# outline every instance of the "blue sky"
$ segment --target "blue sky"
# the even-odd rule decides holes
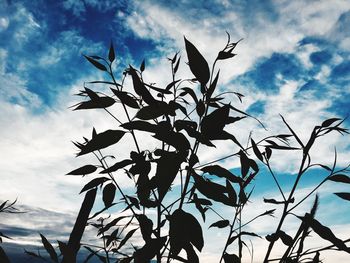
[[[204,55],[210,64],[225,44],[227,30],[233,40],[243,39],[235,50],[238,55],[230,61],[220,64],[221,76],[218,88],[222,91],[234,90],[245,95],[242,105],[232,96],[237,106],[257,117],[266,124],[268,131],[263,130],[252,119],[232,130],[239,139],[246,141],[249,131],[254,130],[253,137],[257,140],[267,135],[287,132],[278,114],[283,115],[303,140],[307,140],[312,127],[331,117],[345,118],[350,112],[350,60],[350,2],[345,0],[325,1],[231,1],[227,0],[195,1],[109,1],[85,0],[46,1],[42,0],[18,1],[2,0],[0,4],[0,146],[0,173],[3,189],[0,195],[0,200],[19,198],[19,205],[39,217],[31,222],[25,217],[16,216],[16,220],[6,217],[0,228],[12,232],[11,222],[17,222],[27,232],[13,232],[19,244],[26,244],[24,236],[29,236],[32,244],[36,244],[38,219],[42,224],[42,229],[52,229],[50,221],[67,222],[62,217],[73,218],[82,197],[77,194],[88,179],[68,178],[64,174],[92,160],[87,157],[74,159],[75,150],[70,141],[89,135],[93,126],[100,132],[111,127],[103,112],[72,112],[67,108],[78,101],[73,95],[83,87],[84,81],[103,79],[104,75],[97,71],[83,58],[82,54],[106,56],[111,39],[114,43],[117,54],[117,75],[129,64],[138,67],[145,57],[146,61],[145,79],[165,86],[171,78],[167,58],[179,50],[183,58],[179,75],[188,76],[189,72],[185,63],[183,36],[187,37]],[[328,164],[332,161],[334,145],[338,149],[339,166],[348,165],[350,144],[347,136],[335,135],[321,141],[313,153],[316,160]],[[273,166],[286,190],[295,171],[299,155],[277,154]],[[329,184],[320,191],[323,211],[336,211],[335,206],[348,211],[350,204],[332,197],[331,193],[334,189],[350,192],[349,187]],[[261,202],[262,196],[277,194],[264,172],[257,180],[256,201]],[[319,212],[325,223],[333,224],[336,229],[350,228],[348,216],[329,216],[333,213]],[[204,162],[232,152],[232,145],[218,143],[217,151],[202,151]],[[318,180],[319,171],[315,171],[302,183],[301,194]],[[216,258],[216,247],[205,250],[203,258],[210,262]],[[233,169],[238,166],[237,160],[229,159],[223,164]],[[219,233],[212,239],[213,244],[223,236]],[[346,259],[346,255],[338,255],[340,262]],[[153,145],[145,139],[144,148]],[[50,237],[55,239],[55,233],[48,231]],[[248,131],[244,133],[236,133],[240,129]],[[342,235],[348,238],[348,231]]]

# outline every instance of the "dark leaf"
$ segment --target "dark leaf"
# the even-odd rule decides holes
[[[110,62],[113,62],[115,59],[115,51],[113,45],[113,44],[111,41],[110,45],[108,57]]]
[[[129,239],[130,238],[131,238],[134,233],[137,229],[132,229],[134,230],[130,230],[122,240],[119,244],[117,249],[119,250],[119,249],[125,245],[125,244]]]
[[[141,215],[137,215],[136,217],[138,221],[140,226],[141,232],[143,239],[146,243],[150,241],[151,241],[152,230],[153,228],[153,224],[152,220],[147,217],[146,215],[140,214]]]
[[[222,220],[218,221],[210,225],[209,228],[214,227],[220,228],[224,228],[228,226],[229,224],[229,220]]]
[[[69,175],[83,175],[90,174],[96,171],[97,169],[97,167],[93,165],[86,165],[84,166],[83,166],[68,173],[66,174]]]
[[[111,88],[112,92],[116,95],[121,102],[122,103],[132,108],[139,109],[140,107],[136,99],[128,94],[128,93],[123,91],[119,91],[115,89]]]
[[[106,185],[103,190],[103,201],[105,205],[105,207],[108,207],[112,205],[115,195],[116,188],[114,184],[112,183],[110,183]]]
[[[124,131],[116,130],[107,130],[107,131],[100,133],[93,137],[93,138],[80,148],[82,150],[76,155],[78,156],[82,155],[98,150],[105,148],[116,143],[122,138],[125,133]]]
[[[159,201],[162,201],[164,197],[168,191],[175,178],[177,174],[181,164],[185,159],[186,156],[181,152],[178,153],[174,152],[166,152],[156,161],[157,165],[155,176],[151,180],[151,185],[157,187],[159,196]]]
[[[350,184],[350,177],[346,175],[342,174],[338,174],[334,175],[328,178],[328,180],[336,182],[338,182]]]
[[[350,250],[341,239],[337,238],[329,228],[323,225],[318,221],[311,216],[310,214],[306,213],[302,220],[308,225],[322,238],[329,241],[339,249],[347,252],[350,253]]]
[[[53,247],[50,243],[46,238],[46,237],[41,234],[40,233],[41,240],[43,245],[45,249],[48,253],[49,254],[51,259],[55,262],[58,263],[58,257],[56,252]]]
[[[194,173],[192,173],[192,175],[195,181],[195,186],[199,191],[200,192],[208,198],[221,203],[231,206],[236,206],[235,200],[230,199],[226,194],[227,190],[224,186],[208,181],[204,180],[203,178],[198,175]]]
[[[155,133],[157,130],[157,126],[148,122],[144,121],[130,121],[132,122],[125,123],[120,126],[124,128],[124,129],[131,130],[137,130],[150,132]]]
[[[184,37],[186,49],[190,69],[196,78],[202,85],[203,86],[205,86],[209,80],[210,76],[210,73],[208,64],[204,57],[203,57],[194,45],[185,38]]]
[[[145,69],[145,61],[144,58],[140,66],[140,70],[142,73]]]
[[[42,260],[46,261],[42,256],[33,252],[29,251],[28,252],[25,248],[24,251],[27,255],[28,255],[33,257],[42,259]],[[2,258],[1,256],[0,259],[2,259],[3,260],[4,258],[4,263],[10,263],[10,261],[5,261],[6,257],[3,256],[5,255],[0,255],[4,257]],[[0,248],[0,253],[1,251],[2,250],[4,252],[1,247]]]
[[[344,192],[340,192],[336,193],[333,193],[336,195],[341,198],[345,200],[350,201],[350,193]]]
[[[178,95],[181,96],[186,96],[184,95],[189,94],[193,99],[196,104],[198,103],[198,99],[195,93],[192,89],[188,87],[180,88],[185,91],[183,91],[183,92]]]
[[[104,65],[97,61],[93,58],[90,56],[91,57],[84,55],[83,55],[87,60],[97,68],[103,71],[107,71],[107,69]]]
[[[180,151],[186,151],[191,148],[190,144],[186,137],[181,133],[180,132],[166,131],[158,131],[153,137],[170,145]]]
[[[142,108],[137,112],[136,117],[143,120],[150,120],[155,119],[163,115],[175,115],[175,112],[169,112],[169,105],[165,102],[161,102],[159,103],[153,104]]]
[[[226,105],[222,107],[215,110],[203,118],[202,124],[201,127],[201,131],[205,137],[206,136],[209,139],[216,138],[218,134],[218,133],[222,132],[224,127],[225,127],[226,122],[229,115],[229,109],[230,111],[229,105]]]
[[[272,151],[270,147],[266,147],[265,149],[266,155],[267,160],[269,160],[272,154]]]
[[[205,111],[205,106],[204,102],[200,99],[197,104],[196,106],[196,110],[199,117],[202,117]]]
[[[131,202],[131,204],[137,208],[138,209],[140,209],[139,202],[137,198],[129,196],[130,195],[126,195],[127,199]]]
[[[237,203],[237,195],[233,187],[229,181],[227,179],[226,182],[226,187],[229,199],[233,200],[232,201],[232,203]]]
[[[150,260],[156,256],[156,255],[161,249],[166,241],[167,237],[160,237],[162,238],[152,239],[148,240],[145,245],[141,248],[135,251],[133,255],[134,261],[134,263],[140,263],[151,262]]]
[[[287,246],[288,246],[288,247],[293,245],[293,238],[284,232],[285,231],[280,230],[278,233],[279,236],[283,243]]]
[[[253,139],[251,139],[252,148],[254,152],[254,153],[259,160],[263,162],[263,157],[261,153]]]
[[[170,90],[173,86],[174,88],[174,85],[178,82],[182,80],[180,79],[176,80],[175,80],[170,83],[166,86],[165,90]]]
[[[157,87],[156,87],[153,85],[148,84],[146,83],[142,83],[151,89],[156,91],[160,93],[161,93],[161,96],[160,97],[164,96],[162,94],[172,94],[172,92],[170,90],[164,89]]]
[[[213,93],[214,92],[217,85],[218,80],[220,72],[220,69],[217,73],[217,74],[210,86],[206,94],[206,101],[210,101],[209,100],[211,97]]]
[[[243,178],[247,176],[249,169],[252,168],[255,172],[256,174],[259,170],[258,167],[254,160],[251,159],[247,157],[245,153],[241,150],[239,151],[241,166],[241,173]]]
[[[234,57],[236,54],[230,53],[232,52],[220,51],[217,58],[219,60],[223,60]]]
[[[224,263],[241,263],[241,261],[239,257],[237,255],[233,254],[229,254],[225,252],[224,256],[223,254]]]
[[[133,67],[130,66],[129,71],[132,77],[133,85],[135,92],[140,96],[141,96],[144,101],[149,105],[151,105],[157,103],[157,101],[153,98],[151,94],[145,86],[143,82],[141,80],[136,71]]]
[[[81,193],[88,190],[96,187],[100,185],[109,180],[111,179],[104,177],[98,177],[100,178],[96,178],[92,180],[84,186],[82,190],[79,192]]]
[[[78,106],[73,110],[78,110],[93,109],[97,109],[106,108],[112,106],[115,102],[115,100],[114,99],[110,97],[105,96],[103,97],[99,97],[96,99],[79,103]]]
[[[181,58],[180,56],[176,63],[174,69],[174,75],[178,70]]]
[[[323,127],[327,127],[334,123],[335,122],[341,120],[340,118],[331,118],[326,120],[320,125]]]
[[[0,247],[0,262],[5,263],[11,263],[10,259],[8,257],[2,247]],[[31,253],[30,251],[28,254]],[[37,256],[36,254],[33,255]],[[25,252],[27,252],[26,250]]]
[[[169,231],[170,241],[170,247],[172,255],[177,255],[181,249],[187,247],[190,243],[194,245],[200,252],[204,245],[203,235],[202,231],[201,226],[195,217],[191,214],[187,213],[180,209],[176,209],[170,217],[170,227]]]
[[[127,217],[128,216],[122,216],[120,217],[119,217],[113,220],[109,223],[104,226],[104,227],[99,229],[98,234],[99,235],[109,230],[111,227],[116,226],[119,221]]]
[[[127,159],[116,163],[110,167],[100,172],[101,174],[110,173],[118,170],[125,167],[126,166],[127,166],[134,163],[134,161]]]
[[[91,257],[95,255],[101,262],[105,263],[107,262],[106,258],[98,254],[98,251],[94,251],[94,250],[87,246],[84,246],[84,248],[86,248],[89,252],[90,250],[91,255],[90,253]]]
[[[229,180],[234,183],[243,183],[243,180],[239,177],[233,174],[228,170],[218,165],[212,165],[208,166],[201,168],[202,171],[210,174],[215,175],[219,177],[228,179]]]

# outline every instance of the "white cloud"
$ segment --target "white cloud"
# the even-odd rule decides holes
[[[8,28],[9,24],[9,19],[6,17],[0,17],[0,32],[3,31],[4,31]]]

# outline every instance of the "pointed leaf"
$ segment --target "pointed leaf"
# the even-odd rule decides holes
[[[142,73],[145,69],[145,61],[144,58],[140,66],[140,70]]]
[[[210,73],[208,64],[204,57],[203,57],[194,45],[189,41],[185,38],[184,37],[186,49],[190,69],[194,75],[202,85],[203,86],[205,86],[209,80],[210,77]]]
[[[336,174],[328,178],[328,180],[336,182],[338,182],[350,184],[350,177],[346,175],[342,174]]]
[[[335,122],[341,120],[340,118],[331,118],[326,120],[320,125],[323,127],[327,127],[334,123]]]
[[[336,193],[333,193],[336,195],[341,198],[345,200],[350,201],[350,193],[344,192],[340,192]]]
[[[229,224],[229,220],[222,220],[218,221],[210,225],[209,228],[214,227],[220,228],[224,228],[228,226]]]
[[[106,185],[103,190],[103,201],[105,205],[105,207],[108,207],[112,205],[115,195],[116,189],[115,185],[112,183],[110,183]]]
[[[134,163],[134,161],[127,159],[116,163],[108,168],[100,172],[101,174],[110,173],[118,170],[125,167],[126,166],[127,166]]]
[[[96,171],[97,169],[97,167],[93,165],[85,165],[72,171],[66,174],[69,175],[85,175],[90,174]]]
[[[187,213],[180,209],[176,209],[173,213],[170,218],[170,227],[169,231],[170,241],[170,248],[173,255],[177,255],[181,249],[187,247],[191,242],[200,252],[204,245],[203,235],[202,231],[201,226],[195,217],[191,214]]]
[[[56,252],[53,247],[50,243],[46,238],[46,237],[41,234],[40,234],[42,242],[42,243],[44,246],[44,247],[50,256],[51,259],[56,263],[58,263],[58,257]]]
[[[128,94],[128,93],[123,91],[119,91],[115,89],[111,88],[112,92],[116,95],[121,102],[122,103],[132,108],[139,109],[140,107],[136,99]]]
[[[115,52],[112,41],[111,40],[109,51],[108,57],[110,62],[113,62],[115,59]]]
[[[218,165],[211,165],[201,168],[202,171],[209,174],[219,176],[217,177],[225,178],[229,180],[234,183],[243,183],[243,180],[239,177],[235,175],[228,170]]]
[[[87,60],[97,68],[103,71],[107,71],[107,68],[102,64],[94,59],[90,56],[91,57],[84,55],[83,55]]]
[[[119,244],[117,249],[119,250],[119,249],[125,245],[125,244],[132,236],[137,229],[132,229],[134,230],[130,230]]]
[[[252,148],[254,152],[254,153],[259,160],[263,162],[263,157],[261,153],[253,139],[251,139]]]
[[[100,185],[109,180],[111,179],[104,177],[98,177],[100,178],[96,178],[92,180],[84,186],[82,190],[79,192],[81,193],[88,190],[96,187]]]
[[[105,148],[116,143],[122,138],[125,133],[124,131],[116,130],[108,130],[106,131],[98,134],[84,145],[81,147],[81,151],[76,155],[78,156],[83,155],[91,152]]]

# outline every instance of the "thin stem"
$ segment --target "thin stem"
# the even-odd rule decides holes
[[[113,115],[110,111],[105,108],[103,109],[113,118],[120,124],[122,124],[122,122]]]
[[[266,159],[266,166],[267,166],[269,171],[273,178],[282,196],[284,201],[286,201],[286,199],[282,189],[274,173],[271,168],[271,167],[267,158]]]
[[[221,257],[219,261],[219,263],[221,263],[223,259],[224,255],[229,244],[229,242],[231,238],[231,236],[234,231],[233,232],[233,227],[234,227],[237,216],[239,212],[238,211],[239,208],[236,208],[236,211],[232,224],[231,223],[229,234],[224,247]]]
[[[131,130],[130,133],[131,133],[136,147],[139,154],[141,152],[135,135],[133,130]],[[128,120],[129,123],[131,120],[129,114],[125,105],[122,101],[121,103],[123,107]],[[109,66],[110,71],[109,73],[112,79],[116,86],[117,86],[117,83],[115,79],[114,75],[112,71],[111,64]],[[125,77],[123,80],[124,81]]]
[[[135,216],[136,214],[132,207],[130,206],[126,197],[119,185],[116,181],[111,173],[107,173],[113,182],[116,186],[119,192],[120,192],[129,208],[132,212]],[[92,152],[101,164],[105,170],[109,168],[106,162],[105,164],[102,159],[98,157],[98,155],[94,152]],[[100,151],[98,152],[102,155]]]

